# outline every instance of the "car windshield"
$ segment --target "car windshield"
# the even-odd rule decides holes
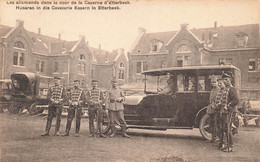
[[[146,76],[146,90],[147,92],[158,93],[160,91],[161,91],[167,87],[169,82],[168,79],[169,79],[169,75],[164,75],[160,76]]]

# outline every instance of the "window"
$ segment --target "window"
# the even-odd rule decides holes
[[[191,76],[183,75],[184,74],[180,74],[178,75],[177,76],[177,91],[180,92],[186,92],[184,91],[190,92],[194,92],[195,90],[195,77]]]
[[[13,58],[13,65],[22,66],[24,66],[24,61],[25,59],[24,56],[25,58],[24,54],[25,53],[15,52],[14,51]]]
[[[184,56],[183,66],[187,66],[191,64],[191,57],[189,56]]]
[[[137,62],[137,72],[136,70],[137,73],[141,73],[142,62]]]
[[[91,78],[94,78],[94,69],[91,69]]]
[[[206,77],[204,76],[199,76],[198,79],[198,91],[204,91],[207,89],[205,88],[206,82]]]
[[[256,69],[256,65],[255,58],[249,58],[249,71],[255,71]]]
[[[121,62],[119,67],[121,68],[124,68],[124,64],[122,63]]]
[[[230,65],[232,65],[232,58],[226,58],[226,60],[225,64]]]
[[[124,70],[119,70],[119,77],[117,78],[121,79],[124,79]]]
[[[152,47],[152,51],[157,51],[158,49],[157,45],[155,44],[153,44]]]
[[[145,61],[143,63],[143,71],[149,70],[148,69],[148,63],[149,62]]]
[[[37,60],[36,63],[36,71],[39,72],[43,72],[44,70],[44,61],[41,61]]]
[[[183,57],[181,56],[177,56],[177,65],[178,67],[182,67],[183,65]]]
[[[54,62],[54,72],[58,72],[58,62]]]
[[[86,74],[86,67],[85,69],[86,66],[83,62],[82,67],[82,74]]]
[[[258,71],[260,71],[260,58],[258,58]]]
[[[166,68],[167,66],[167,62],[165,61],[161,61],[161,68]]]
[[[224,65],[225,63],[225,59],[224,58],[220,58],[219,61],[219,65]]]
[[[81,63],[79,63],[78,66],[78,73],[82,72],[81,71]]]
[[[82,53],[80,56],[80,60],[85,60],[85,57]]]

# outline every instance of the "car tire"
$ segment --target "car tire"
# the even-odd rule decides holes
[[[18,105],[17,107],[13,102],[12,104],[10,104],[9,108],[8,106],[8,110],[10,113],[17,114],[18,114],[20,110]]]
[[[38,109],[38,111],[36,107],[37,103],[32,103],[27,109],[30,114],[33,115],[39,114],[43,112],[45,110],[41,109]]]
[[[210,115],[207,114],[203,115],[200,121],[199,125],[199,129],[202,136],[204,138],[207,140],[210,140],[212,136],[212,135],[209,131],[209,116]]]
[[[102,133],[105,134],[109,132],[111,128],[110,120],[108,119],[110,119],[108,114],[106,113],[104,113],[102,125]],[[95,114],[94,123],[94,131],[95,133],[99,133],[98,126],[97,118],[97,114]]]

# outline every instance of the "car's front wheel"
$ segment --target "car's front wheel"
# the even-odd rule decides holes
[[[205,114],[201,119],[199,125],[199,129],[201,134],[205,139],[210,140],[212,136],[212,134],[210,132],[210,126],[209,122],[210,124],[210,119],[208,114]]]

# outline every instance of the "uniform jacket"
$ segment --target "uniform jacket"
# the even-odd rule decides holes
[[[239,101],[239,97],[236,89],[232,86],[230,86],[229,89],[228,94],[228,98],[227,103],[229,108],[231,108],[231,110],[235,110],[237,105],[238,105]]]
[[[220,88],[216,87],[217,88],[213,88],[210,92],[210,95],[209,102],[212,103],[215,101],[217,95],[220,90]]]
[[[112,88],[107,92],[106,103],[106,107],[111,111],[117,111],[124,110],[124,107],[122,102],[124,101],[124,97],[125,97],[123,90],[117,87],[116,88]]]
[[[60,85],[56,86],[56,85],[52,86],[48,89],[48,91],[47,98],[49,102],[49,104],[54,105],[62,105],[63,103],[66,99],[66,91],[64,86]]]
[[[93,88],[87,92],[86,99],[90,109],[93,108],[103,106],[101,105],[105,103],[105,99],[102,91],[98,89],[93,89]]]
[[[84,89],[78,88],[73,87],[75,88],[71,89],[70,94],[70,105],[75,102],[76,102],[80,105],[77,106],[82,106],[83,104],[84,102],[85,104],[86,98],[85,94],[83,90]]]

